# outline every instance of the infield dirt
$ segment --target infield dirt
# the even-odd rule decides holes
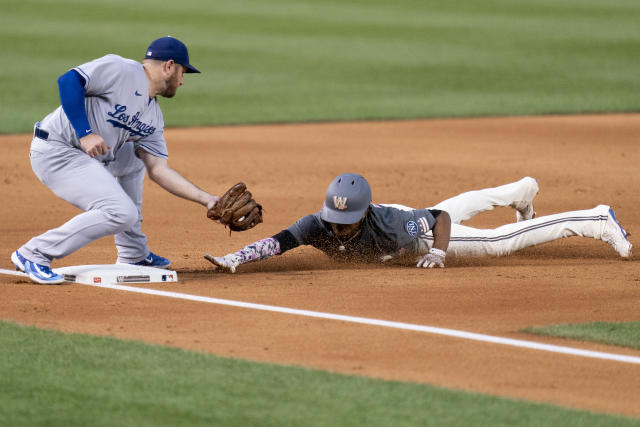
[[[226,254],[256,240],[276,234],[302,216],[320,210],[329,180],[343,171],[364,174],[372,185],[374,202],[426,207],[464,191],[505,184],[530,175],[540,180],[540,192],[535,201],[537,216],[609,204],[630,233],[640,232],[640,147],[640,115],[596,115],[221,127],[166,130],[171,165],[195,183],[217,195],[237,181],[244,180],[265,209],[265,222],[249,232],[233,233],[207,220],[204,208],[173,197],[146,179],[143,226],[153,251],[170,258],[181,279],[179,283],[145,287],[243,301],[427,325],[629,355],[640,356],[638,350],[527,335],[518,331],[526,326],[595,321],[637,321],[640,296],[640,270],[637,257],[623,262],[608,244],[591,239],[574,237],[534,247],[504,258],[448,259],[447,269],[426,271],[412,267],[338,264],[312,248],[299,248],[261,263],[243,265],[235,275],[219,273],[201,256]],[[640,365],[563,355],[432,335],[127,293],[78,285],[38,286],[17,277],[0,276],[0,319],[65,331],[107,335],[211,352],[218,355],[305,366],[358,375],[421,382],[596,411],[640,416]],[[28,157],[29,135],[0,136],[3,157],[0,174],[3,201],[0,230],[0,268],[12,268],[9,255],[31,237],[63,223],[80,211],[54,196],[32,173]],[[112,238],[103,238],[52,266],[111,263],[116,257]],[[500,208],[472,219],[466,225],[492,227],[516,220],[513,209]]]

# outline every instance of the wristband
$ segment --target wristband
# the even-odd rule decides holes
[[[442,250],[435,248],[431,248],[429,251],[430,254],[440,257],[444,259],[446,256],[446,252]]]

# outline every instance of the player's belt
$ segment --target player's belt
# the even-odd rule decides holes
[[[48,138],[49,134],[50,133],[38,127],[35,127],[34,131],[34,135],[35,137],[46,141]]]

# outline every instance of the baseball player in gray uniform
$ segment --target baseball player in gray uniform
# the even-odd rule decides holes
[[[24,271],[35,283],[60,284],[64,278],[50,270],[51,260],[64,257],[95,240],[113,234],[118,254],[117,262],[167,268],[170,261],[151,252],[141,228],[142,186],[146,169],[152,180],[171,193],[209,208],[215,204],[218,198],[197,187],[168,165],[168,153],[164,135],[164,122],[157,96],[172,98],[183,83],[183,73],[200,73],[190,63],[186,46],[174,37],[164,37],[151,42],[142,63],[111,54],[73,68],[58,79],[61,106],[36,124],[30,150],[31,166],[38,178],[58,196],[84,211],[59,227],[33,238],[13,253],[11,258],[17,269]]]
[[[304,217],[276,235],[250,244],[236,252],[220,257],[205,255],[215,265],[233,273],[239,265],[281,254],[300,245],[311,245],[335,259],[348,261],[383,262],[396,258],[413,260],[420,268],[444,267],[447,253],[457,256],[503,256],[523,248],[569,236],[584,236],[602,240],[610,244],[622,258],[630,258],[632,246],[610,207],[603,204],[588,210],[570,212],[535,218],[533,200],[539,189],[537,180],[528,176],[516,182],[493,188],[467,192],[442,202],[432,208],[414,209],[401,205],[371,204],[371,189],[365,178],[356,174],[347,173],[338,176],[331,182],[321,211]],[[479,213],[493,209],[496,205],[516,208],[516,222],[493,229],[477,229],[459,224]]]

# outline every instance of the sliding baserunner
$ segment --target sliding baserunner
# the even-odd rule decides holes
[[[516,182],[493,188],[467,192],[442,202],[432,208],[414,209],[400,205],[371,204],[371,189],[365,178],[357,174],[347,173],[338,176],[329,185],[322,211],[302,217],[294,224],[275,235],[255,242],[235,252],[220,257],[205,255],[207,259],[219,267],[234,273],[238,265],[282,254],[301,245],[311,245],[335,259],[367,262],[388,260],[399,257],[413,257],[418,268],[444,267],[447,253],[457,256],[504,256],[524,248],[570,236],[589,237],[609,243],[622,258],[630,258],[632,246],[625,231],[617,220],[613,210],[608,205],[599,205],[592,209],[567,212],[535,218],[533,200],[539,189],[537,180],[528,176]],[[516,209],[516,222],[493,229],[479,229],[459,224],[477,214],[494,208],[496,206],[509,206]]]

